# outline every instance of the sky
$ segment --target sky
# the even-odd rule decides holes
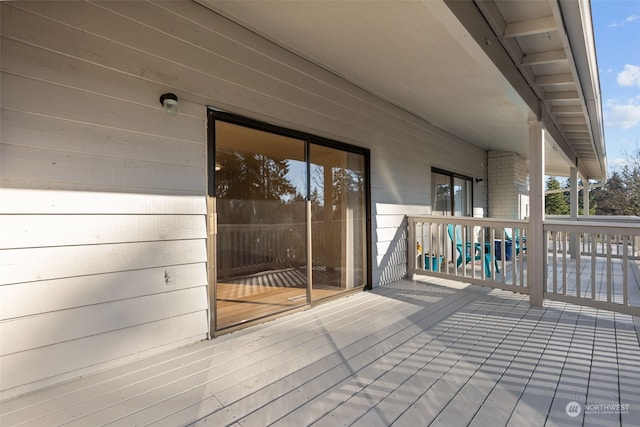
[[[640,148],[640,0],[591,0],[592,18],[593,23],[600,82],[604,120],[605,141],[610,174],[616,170],[620,170],[625,158],[625,153],[631,154]]]

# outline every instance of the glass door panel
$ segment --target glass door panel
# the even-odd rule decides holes
[[[306,199],[307,185],[306,141],[216,120],[215,125],[215,186],[217,218],[216,330],[284,311],[307,303]]]
[[[366,231],[366,204],[365,159],[364,155],[344,151],[310,143],[309,155],[310,167],[310,183],[312,254],[313,265],[312,274],[312,298],[315,300],[367,285],[366,255],[367,242]]]
[[[432,210],[434,215],[438,215],[447,216],[451,215],[451,200],[450,177],[448,176],[437,173],[432,173],[432,185],[434,197],[434,202]]]
[[[470,180],[454,177],[454,216],[471,216],[472,210],[472,206],[471,197],[472,193]]]

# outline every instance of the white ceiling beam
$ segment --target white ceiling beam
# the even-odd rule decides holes
[[[574,83],[572,74],[568,73],[563,74],[545,75],[536,77],[535,82],[536,85],[558,85],[565,84]]]
[[[584,116],[580,117],[580,116],[573,117],[569,116],[565,117],[559,117],[558,120],[560,125],[564,127],[564,125],[573,125],[571,124],[584,125],[586,122]]]
[[[567,125],[561,128],[565,132],[588,132],[589,130],[586,124],[584,125]]]
[[[590,140],[591,136],[589,132],[573,132],[567,133],[569,141],[580,140]]]
[[[507,24],[504,31],[503,37],[506,38],[519,37],[553,31],[557,30],[557,25],[553,15],[545,17]]]
[[[560,91],[558,92],[546,92],[544,96],[545,101],[546,100],[580,100],[579,95],[577,91]]]
[[[581,106],[577,105],[572,105],[570,106],[553,106],[551,109],[551,115],[584,115],[584,112]]]
[[[534,53],[530,53],[525,55],[522,60],[522,65],[529,66],[567,61],[568,59],[564,50],[555,50],[553,51],[540,52]]]

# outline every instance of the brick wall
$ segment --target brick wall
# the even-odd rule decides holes
[[[488,216],[495,218],[516,219],[522,219],[522,213],[528,210],[520,205],[523,203],[528,203],[528,165],[526,160],[517,154],[512,152],[496,151],[489,151],[488,156],[488,203],[489,209]]]

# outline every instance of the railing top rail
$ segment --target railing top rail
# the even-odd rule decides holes
[[[578,216],[577,220],[581,222],[615,222],[636,223],[640,223],[640,216],[620,215],[592,215],[586,216],[582,215]],[[545,219],[552,221],[558,220],[559,221],[565,220],[570,220],[570,217],[567,215],[547,215]]]
[[[601,221],[594,222],[580,221],[579,222],[566,220],[562,221],[558,220],[544,220],[544,226],[545,230],[569,231],[580,232],[600,232],[610,234],[640,235],[640,224],[636,223],[626,223],[622,224],[618,222],[605,223]]]
[[[523,228],[529,225],[529,221],[520,220],[485,218],[450,216],[427,216],[408,216],[408,220],[412,222],[438,223],[445,224],[466,225],[471,224],[490,227],[512,227]]]

